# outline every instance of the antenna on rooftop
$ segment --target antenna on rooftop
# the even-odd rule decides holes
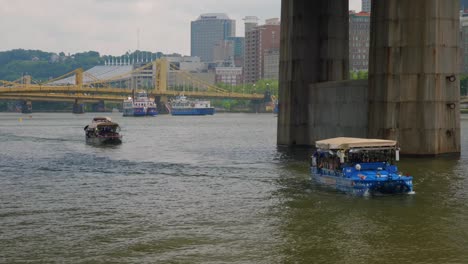
[[[140,48],[140,30],[141,29],[137,28],[137,50],[141,49]]]

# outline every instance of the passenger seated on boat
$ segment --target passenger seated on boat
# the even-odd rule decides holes
[[[319,173],[321,173],[324,166],[324,163],[321,159],[318,163],[317,169]]]

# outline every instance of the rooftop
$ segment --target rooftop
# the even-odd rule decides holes
[[[230,20],[230,19],[227,14],[223,13],[205,13],[207,14],[203,14],[198,17],[197,21],[200,20],[217,20],[215,19],[222,20]]]

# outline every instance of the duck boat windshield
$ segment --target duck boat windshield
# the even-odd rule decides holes
[[[321,183],[334,187],[339,190],[359,195],[390,194],[413,193],[412,177],[403,175],[398,169],[395,164],[399,159],[399,148],[397,142],[392,140],[349,138],[342,137],[323,140],[315,142],[317,149],[311,158],[311,177]]]

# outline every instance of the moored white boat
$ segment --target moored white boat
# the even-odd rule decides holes
[[[126,100],[124,100],[123,105],[123,116],[155,116],[158,114],[157,109],[156,103],[155,103],[154,99],[148,97],[146,91],[139,91],[133,98],[131,97]]]
[[[179,115],[214,115],[215,111],[214,107],[211,107],[210,101],[194,100],[190,100],[186,98],[183,94],[170,101],[170,110],[171,114],[176,116]]]

